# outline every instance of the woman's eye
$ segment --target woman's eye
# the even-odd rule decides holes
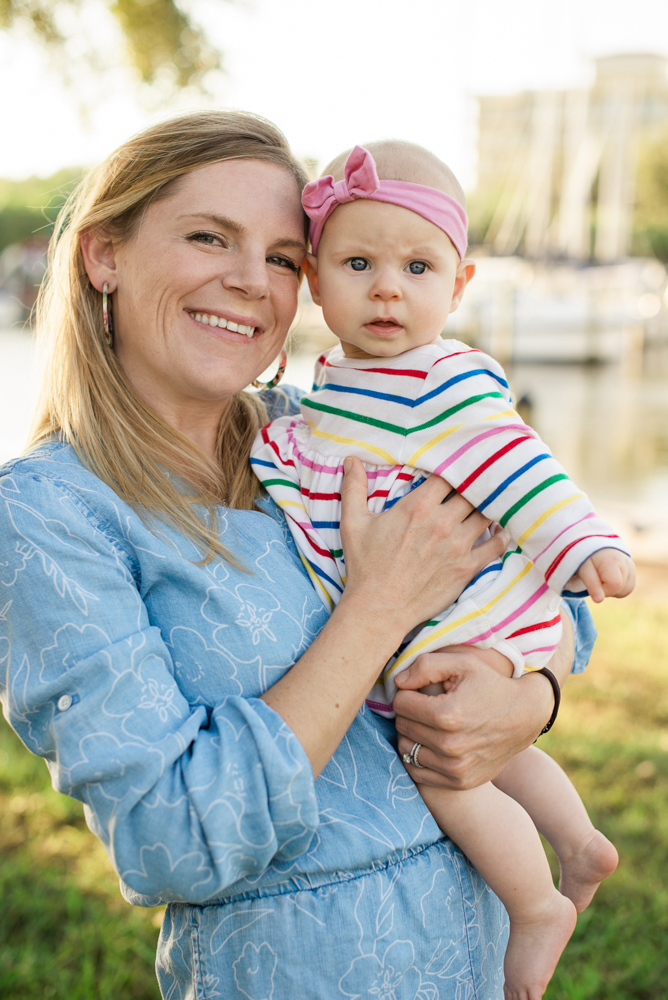
[[[296,273],[299,269],[299,267],[292,259],[278,255],[273,255],[267,258],[267,262],[290,270]]]
[[[418,275],[423,274],[427,269],[427,264],[422,261],[412,261],[408,266],[410,273]]]
[[[187,239],[190,242],[203,244],[207,246],[215,246],[222,245],[221,238],[212,233],[198,232],[188,236]]]
[[[353,271],[363,271],[368,269],[369,265],[367,259],[355,257],[350,259],[348,263]]]

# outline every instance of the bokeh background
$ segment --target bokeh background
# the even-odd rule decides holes
[[[487,350],[504,363],[522,414],[630,544],[639,566],[639,585],[633,597],[594,609],[601,634],[589,672],[568,684],[558,726],[542,742],[574,778],[598,826],[618,844],[622,863],[584,913],[546,995],[551,1000],[664,1000],[668,993],[668,727],[668,6],[664,0],[478,0],[474,5],[444,0],[17,0],[0,0],[0,463],[23,450],[39,388],[39,361],[29,318],[44,268],[47,243],[59,207],[80,176],[133,132],[178,110],[222,105],[253,110],[277,122],[314,175],[339,151],[370,139],[395,135],[426,145],[452,165],[468,192],[472,248],[479,270],[447,332]],[[0,997],[158,1000],[152,965],[162,910],[133,910],[122,901],[105,854],[85,827],[79,805],[51,791],[44,762],[27,754],[4,722],[0,727]],[[308,388],[314,358],[333,340],[305,289],[288,359],[289,381]]]

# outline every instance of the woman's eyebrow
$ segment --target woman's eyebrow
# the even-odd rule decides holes
[[[206,220],[241,235],[247,231],[244,226],[227,217],[212,213],[200,212],[202,213],[185,213],[177,216],[177,219],[199,219]]]
[[[283,238],[278,240],[277,240],[275,245],[281,247],[288,249],[294,249],[303,254],[305,254],[307,249],[305,241],[297,240],[290,238]]]
[[[241,224],[229,218],[213,213],[201,212],[203,213],[185,213],[177,216],[177,219],[199,219],[209,221],[238,235],[242,235],[247,233],[247,229]],[[297,250],[303,255],[306,253],[306,243],[301,240],[286,237],[277,239],[274,245],[278,247]]]

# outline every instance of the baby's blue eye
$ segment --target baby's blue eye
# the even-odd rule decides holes
[[[349,262],[352,269],[356,271],[362,271],[368,268],[368,262],[363,258],[352,258]]]
[[[417,275],[422,274],[426,271],[427,267],[426,263],[422,261],[414,261],[409,264],[409,271],[413,274]]]

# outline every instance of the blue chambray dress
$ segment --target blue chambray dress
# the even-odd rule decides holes
[[[158,943],[157,970],[163,997],[173,1000],[297,1000],[370,997],[380,1000],[490,1000],[501,999],[507,924],[502,905],[454,845],[443,837],[396,755],[394,725],[363,707],[324,772],[314,781],[309,762],[293,733],[258,695],[282,676],[309,645],[326,621],[326,613],[304,572],[282,514],[269,499],[261,504],[266,513],[220,510],[221,537],[248,571],[217,560],[201,567],[193,544],[162,524],[150,528],[106,486],[84,468],[68,445],[55,441],[0,469],[0,692],[6,717],[29,749],[46,759],[55,788],[82,801],[90,828],[102,840],[119,875],[122,894],[135,905],[169,904]],[[582,605],[573,606],[577,645],[576,668],[585,663],[593,640],[591,620]],[[266,400],[276,408],[281,395],[269,393]]]

